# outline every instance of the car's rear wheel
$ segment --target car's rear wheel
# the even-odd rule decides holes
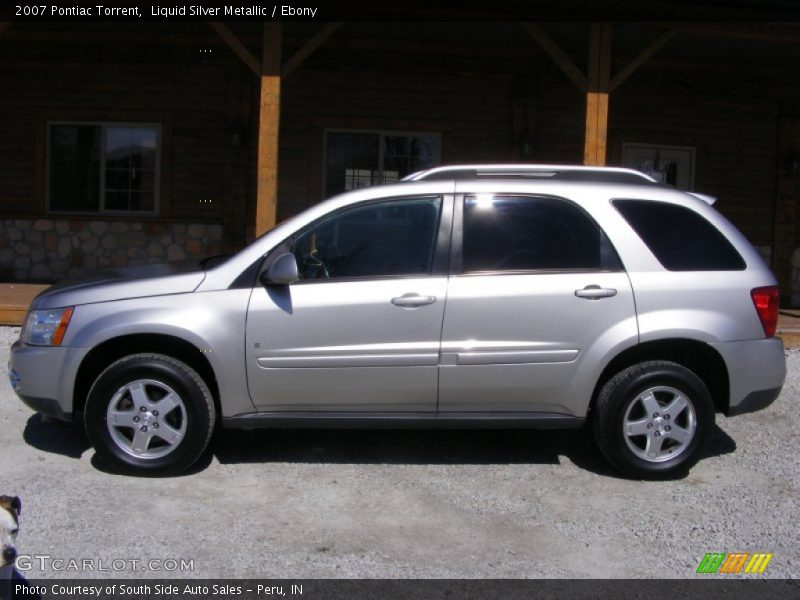
[[[714,424],[714,404],[706,385],[694,372],[676,363],[664,361],[648,361],[627,368],[610,379],[603,387],[598,397],[593,416],[594,434],[600,450],[614,467],[629,476],[650,479],[670,477],[684,472],[695,464],[710,440]]]
[[[89,391],[85,411],[86,432],[97,453],[118,470],[162,475],[178,473],[190,467],[202,454],[207,446],[213,431],[215,416],[213,399],[208,387],[196,371],[184,363],[171,357],[157,354],[134,354],[116,361],[101,373]]]

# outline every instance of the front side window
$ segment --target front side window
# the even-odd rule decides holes
[[[557,198],[495,195],[467,196],[464,201],[462,263],[463,273],[494,271],[557,270],[616,270],[620,268],[619,259],[604,234],[582,209],[571,203]]]
[[[440,138],[439,134],[420,133],[327,131],[326,137],[325,193],[327,197],[354,189],[398,181],[410,173],[437,166],[440,160]]]
[[[92,123],[51,123],[48,128],[48,210],[52,212],[103,212],[107,213],[128,212],[154,213],[157,207],[160,137],[160,127],[156,125]]]
[[[423,197],[380,202],[342,210],[313,224],[293,240],[291,250],[297,259],[301,280],[427,275],[431,272],[442,202],[441,197]]]

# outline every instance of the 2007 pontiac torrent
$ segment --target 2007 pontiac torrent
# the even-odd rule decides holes
[[[631,477],[660,478],[684,472],[700,458],[711,436],[716,412],[735,415],[765,408],[779,395],[786,373],[783,343],[775,336],[778,308],[776,280],[753,246],[712,205],[713,199],[663,186],[642,173],[624,169],[553,166],[488,165],[437,168],[411,175],[398,184],[356,190],[321,203],[279,225],[230,258],[119,269],[52,286],[35,299],[11,353],[10,378],[19,397],[36,411],[65,420],[82,420],[97,453],[120,470],[165,474],[184,471],[205,452],[215,428],[396,426],[569,428],[590,424],[600,451],[614,467]]]

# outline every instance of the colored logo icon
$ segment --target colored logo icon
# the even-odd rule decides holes
[[[699,565],[696,572],[703,574],[736,574],[740,573],[755,574],[762,574],[773,557],[773,553],[706,553]]]

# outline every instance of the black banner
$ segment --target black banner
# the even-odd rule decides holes
[[[800,6],[793,0],[653,0],[644,3],[639,0],[494,0],[404,0],[400,2],[376,2],[369,0],[318,1],[314,0],[166,0],[162,1],[142,0],[16,0],[0,4],[0,21],[16,21],[23,23],[64,21],[74,23],[97,21],[132,23],[151,21],[177,22],[211,20],[238,21],[465,21],[593,21],[602,20],[625,21],[705,21],[709,22],[762,21],[780,22],[800,20]]]
[[[323,579],[173,580],[132,579],[128,580],[26,580],[17,577],[0,580],[0,599],[7,600],[15,599],[70,600],[124,599],[149,600],[214,598],[220,600],[270,600],[274,599],[311,600],[520,600],[586,600],[603,598],[648,600],[652,598],[702,598],[706,600],[748,600],[797,599],[800,595],[800,580],[774,580],[726,578],[678,580],[330,580]]]

